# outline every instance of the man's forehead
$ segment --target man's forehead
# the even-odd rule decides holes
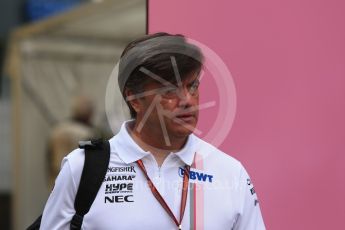
[[[188,84],[194,82],[194,81],[199,79],[200,75],[200,73],[195,71],[190,73],[179,77],[180,76],[169,77],[171,78],[165,79],[163,76],[159,82],[158,80],[149,78],[147,81],[148,84],[161,85],[165,85],[172,84],[177,85],[178,82],[181,81],[183,85],[184,84]],[[167,84],[164,84],[165,83]]]
[[[188,82],[186,83],[192,82],[200,78],[200,71],[198,72],[193,72],[189,74],[186,75],[182,80],[182,82]]]

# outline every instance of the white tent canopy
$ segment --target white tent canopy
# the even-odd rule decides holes
[[[46,151],[48,134],[53,124],[66,118],[70,115],[71,98],[79,94],[85,94],[93,98],[97,105],[97,110],[95,116],[95,124],[104,127],[108,125],[105,115],[105,91],[110,74],[116,63],[124,47],[129,41],[141,36],[146,33],[146,0],[108,0],[97,3],[87,4],[61,15],[16,30],[12,37],[7,62],[8,72],[12,80],[13,116],[13,183],[14,219],[15,229],[24,229],[42,210],[48,195],[46,168]],[[120,107],[122,99],[120,95],[114,100]],[[119,116],[118,124],[125,118]],[[114,91],[118,87],[114,85]]]

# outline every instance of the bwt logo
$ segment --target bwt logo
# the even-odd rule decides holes
[[[196,180],[205,182],[207,181],[211,183],[212,183],[213,175],[211,175],[204,173],[193,170],[190,170],[189,179],[192,180]],[[179,170],[179,174],[182,178],[183,177],[185,169],[184,171],[184,169],[180,167]]]

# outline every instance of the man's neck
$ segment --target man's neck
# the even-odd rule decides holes
[[[149,151],[154,157],[157,162],[158,166],[162,165],[166,157],[172,152],[178,151],[183,148],[187,140],[187,137],[181,138],[175,138],[169,137],[170,145],[166,144],[163,134],[156,134],[146,127],[144,126],[138,133],[137,128],[137,123],[133,122],[128,124],[128,130],[131,136],[136,143],[145,151]]]

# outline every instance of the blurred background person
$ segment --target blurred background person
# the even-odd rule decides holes
[[[93,114],[95,109],[93,101],[88,97],[84,95],[79,96],[75,97],[72,106],[72,117],[69,119],[63,121],[54,126],[51,132],[49,142],[48,153],[49,177],[49,188],[52,189],[55,179],[58,174],[60,170],[60,164],[63,158],[70,152],[78,147],[78,141],[83,140],[88,140],[93,139],[100,138],[100,134],[97,130],[92,123]]]

